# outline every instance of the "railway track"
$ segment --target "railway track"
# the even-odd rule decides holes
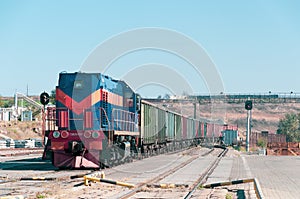
[[[170,176],[172,175],[176,175],[179,171],[180,170],[185,168],[194,161],[200,157],[196,155],[194,155],[190,158],[172,169],[160,174],[158,177],[155,177],[139,184],[133,189],[127,193],[121,196],[120,198],[124,199],[131,198],[136,198],[135,195],[136,195],[140,192],[144,192],[143,191],[146,187],[151,188],[147,190],[148,194],[153,191],[153,192],[157,192],[157,189],[172,189],[177,188],[181,189],[180,192],[186,192],[187,192],[186,195],[181,198],[190,198],[193,194],[196,189],[202,184],[204,183],[207,178],[213,171],[218,164],[222,157],[226,155],[227,149],[223,149],[217,156],[217,157],[201,175],[194,183],[190,184],[162,184],[154,186],[152,185],[158,183]],[[207,156],[216,151],[213,149],[201,155],[203,157]],[[186,189],[190,190],[188,192],[187,191],[183,191],[182,189],[186,190]],[[160,195],[159,197],[165,197],[161,195]],[[175,193],[176,195],[179,193]],[[139,196],[136,197],[139,198]]]
[[[188,199],[192,197],[194,192],[203,184],[205,183],[207,179],[218,165],[222,158],[223,157],[225,156],[228,151],[227,147],[226,149],[225,147],[224,150],[219,154],[217,159],[213,162],[212,163],[207,169],[198,179],[192,186],[191,191],[187,192],[189,193],[183,198]]]
[[[189,164],[193,161],[199,157],[197,156],[194,155],[194,156],[190,158],[186,161],[182,163],[174,168],[162,174],[160,174],[160,176],[146,181],[142,183],[138,184],[136,188],[132,190],[120,198],[124,198],[122,199],[128,198],[132,196],[138,192],[139,192],[146,186],[150,184],[156,183],[160,181],[170,175],[174,173],[183,167],[184,167]]]
[[[27,155],[32,154],[42,154],[44,150],[43,148],[3,148],[1,149],[0,150],[0,157],[17,156]]]
[[[18,195],[20,194],[25,195],[30,197],[28,198],[34,198],[36,197],[33,192],[31,193],[30,189],[47,189],[47,187],[51,188],[52,186],[56,186],[62,182],[68,184],[70,189],[71,188],[83,180],[72,178],[74,176],[82,176],[85,174],[91,173],[94,170],[76,170],[72,171],[68,170],[57,170],[57,168],[53,167],[50,161],[45,161],[41,159],[43,149],[35,148],[13,148],[9,149],[0,149],[0,197],[10,195]],[[30,183],[30,186],[26,185]]]
[[[103,170],[108,179],[119,180],[126,182],[135,184],[135,188],[131,189],[118,186],[101,183],[90,187],[82,186],[83,182],[82,176],[92,172],[92,170],[62,170],[58,171],[52,166],[50,162],[45,162],[38,158],[30,158],[26,160],[5,163],[1,163],[2,171],[8,171],[3,173],[7,173],[9,178],[5,180],[6,176],[0,175],[0,188],[1,196],[12,195],[25,195],[29,198],[44,197],[43,194],[52,198],[95,198],[99,197],[106,198],[133,198],[139,195],[146,195],[158,193],[164,194],[163,187],[157,187],[153,186],[165,184],[168,189],[175,193],[175,197],[180,192],[182,198],[186,197],[189,193],[193,194],[192,190],[197,188],[198,184],[203,181],[207,175],[203,175],[210,172],[212,167],[217,164],[217,160],[222,158],[221,149],[206,149],[197,147],[176,153],[168,154],[164,154],[160,156],[155,156],[138,161]],[[194,182],[186,181],[180,184],[174,183],[174,187],[168,187],[169,185],[166,181],[172,182],[173,179],[180,179],[180,172],[186,172],[193,165],[200,165],[199,169],[193,172],[202,174],[192,181]],[[17,162],[21,164],[17,167],[12,165]],[[24,170],[19,170],[23,163]],[[158,165],[149,165],[154,162]],[[160,166],[159,161],[162,161]],[[72,177],[77,176],[78,178]]]

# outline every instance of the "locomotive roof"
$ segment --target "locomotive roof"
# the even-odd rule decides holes
[[[59,75],[65,75],[69,76],[68,75],[72,76],[77,75],[96,76],[98,76],[99,80],[101,76],[102,77],[108,80],[109,81],[117,83],[122,85],[122,87],[133,92],[134,92],[133,90],[125,81],[112,78],[111,76],[106,75],[102,73],[97,73],[93,72],[89,73],[78,71],[80,72],[70,72],[62,71],[64,72],[60,72]]]

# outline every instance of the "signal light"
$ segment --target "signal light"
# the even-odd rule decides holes
[[[45,92],[41,93],[40,98],[40,100],[41,104],[46,105],[49,103],[50,97],[48,93]]]
[[[251,110],[252,108],[252,101],[251,100],[247,100],[245,103],[245,109],[247,110]]]

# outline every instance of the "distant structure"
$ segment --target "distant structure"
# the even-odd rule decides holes
[[[10,121],[13,115],[13,113],[14,109],[12,108],[0,108],[0,121]]]
[[[182,96],[170,96],[170,99],[163,99],[167,102],[169,100],[174,101],[178,100],[179,101],[186,100],[191,101],[196,101],[200,103],[206,104],[207,103],[216,103],[220,102],[229,103],[244,103],[247,99],[251,99],[253,102],[258,103],[300,103],[300,93],[291,92],[289,93],[277,93],[267,92],[269,93],[257,94],[226,94],[224,93],[212,95],[204,95]],[[162,99],[149,99],[152,101],[161,101]]]
[[[13,106],[9,108],[0,108],[0,121],[15,121],[19,119],[20,117],[21,121],[32,121],[33,119],[33,115],[39,113],[42,109],[43,107],[44,106],[39,103],[35,101],[29,97],[21,93],[16,92],[14,96],[14,106]],[[30,110],[27,108],[23,107],[23,105],[19,106],[18,100],[20,99],[24,100],[36,109],[38,110],[34,113]]]

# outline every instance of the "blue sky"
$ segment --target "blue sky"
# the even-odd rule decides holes
[[[267,0],[263,1],[240,1],[236,0],[222,1],[178,1],[174,0],[158,1],[42,1],[25,1],[4,0],[0,2],[0,65],[1,69],[0,88],[0,96],[12,96],[16,90],[25,94],[28,85],[30,95],[37,95],[44,91],[50,92],[56,86],[59,72],[64,71],[73,72],[79,70],[83,62],[92,51],[100,44],[109,38],[122,32],[138,28],[149,27],[159,27],[177,31],[191,38],[203,47],[215,64],[222,78],[226,93],[266,93],[270,91],[275,92],[300,92],[300,36],[300,2],[296,0],[276,1]],[[122,76],[118,69],[123,66],[122,70],[128,70],[132,67],[147,63],[161,63],[169,65],[177,65],[185,77],[191,79],[190,83],[196,88],[195,93],[206,93],[205,84],[198,84],[188,66],[176,57],[167,53],[148,50],[143,52],[138,52],[126,55],[114,63],[112,69],[106,72],[117,79]],[[166,91],[152,86],[140,90],[144,96],[156,96]]]

